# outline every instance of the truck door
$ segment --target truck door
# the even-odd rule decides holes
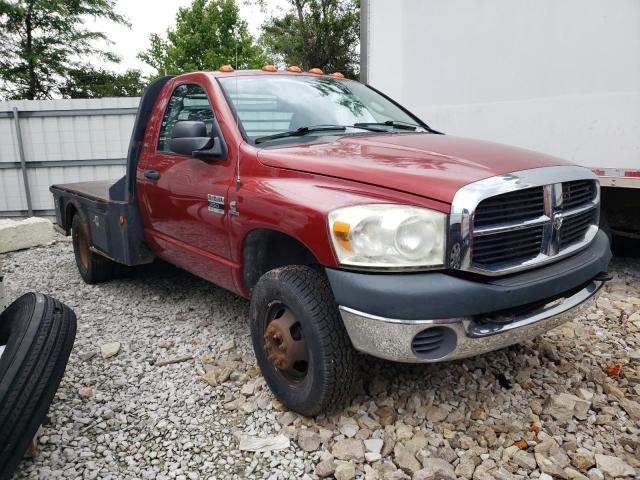
[[[232,159],[218,160],[204,160],[171,152],[169,148],[172,128],[178,121],[185,120],[203,121],[207,127],[207,134],[211,133],[215,120],[211,100],[202,84],[195,82],[176,84],[168,102],[156,135],[155,147],[148,145],[148,153],[139,166],[138,178],[141,185],[141,200],[146,239],[159,256],[191,272],[224,286],[230,274],[229,249],[227,233],[227,192],[233,180],[234,166]]]

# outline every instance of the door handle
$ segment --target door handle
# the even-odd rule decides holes
[[[147,170],[144,172],[144,176],[148,179],[153,180],[158,180],[160,177],[160,173],[154,170]]]

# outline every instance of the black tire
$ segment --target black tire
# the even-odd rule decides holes
[[[257,360],[267,383],[274,394],[287,408],[307,416],[313,416],[343,405],[352,397],[356,373],[356,355],[342,321],[333,295],[324,272],[306,266],[294,265],[275,269],[264,274],[253,290],[250,309],[250,323],[253,346]],[[306,374],[299,371],[301,378],[291,377],[287,371],[278,369],[268,357],[267,330],[272,310],[283,307],[287,309],[296,323],[288,331],[295,328],[297,337],[304,342],[307,357]]]
[[[55,299],[42,294],[29,293],[22,296],[0,314],[0,344],[7,345],[0,360],[0,480],[10,479],[45,417],[63,375],[74,342],[76,330],[76,317],[72,310]]]
[[[72,240],[77,268],[83,280],[90,285],[107,281],[114,277],[115,265],[112,261],[101,255],[95,253],[90,250],[90,239],[88,222],[83,219],[77,212],[72,219]]]

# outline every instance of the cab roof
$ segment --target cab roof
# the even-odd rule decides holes
[[[344,80],[347,78],[339,77],[331,74],[323,73],[325,74],[320,74],[302,71],[303,72],[293,72],[285,70],[269,71],[265,71],[258,69],[251,69],[249,70],[236,70],[229,72],[214,71],[192,72],[193,73],[204,73],[217,78],[221,78],[239,76],[274,75],[300,76],[323,77],[327,77],[340,80]]]

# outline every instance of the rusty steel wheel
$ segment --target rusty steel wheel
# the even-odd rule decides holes
[[[89,245],[87,235],[88,226],[83,224],[83,227],[76,233],[77,237],[79,254],[81,263],[86,271],[89,267]]]
[[[91,246],[88,221],[83,220],[79,213],[76,213],[72,220],[72,239],[77,268],[81,276],[86,283],[93,284],[108,280],[113,277],[113,262],[106,258],[91,251],[90,246]]]
[[[275,302],[270,306],[264,337],[264,342],[267,358],[280,374],[293,384],[297,384],[304,380],[308,372],[309,358],[301,324],[287,306],[279,302]]]
[[[323,271],[318,268],[300,265],[291,265],[278,268],[263,274],[252,291],[250,314],[251,337],[258,364],[270,389],[287,408],[307,416],[313,416],[344,404],[351,396],[356,375],[355,354],[344,326],[329,284]]]

